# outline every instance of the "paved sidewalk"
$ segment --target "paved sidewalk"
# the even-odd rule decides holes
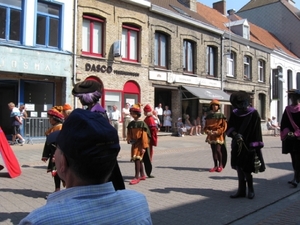
[[[159,146],[155,148],[153,167],[153,174],[156,178],[148,179],[136,185],[128,185],[134,174],[134,164],[130,162],[130,146],[124,142],[121,142],[122,149],[119,155],[119,162],[127,189],[132,189],[143,193],[147,198],[151,212],[153,224],[191,225],[198,224],[300,224],[299,212],[300,208],[300,188],[290,188],[287,182],[292,176],[292,168],[289,155],[281,155],[281,143],[278,137],[264,136],[265,147],[263,152],[267,168],[264,173],[254,174],[254,187],[256,196],[252,201],[246,198],[236,199],[230,199],[229,195],[235,192],[237,188],[237,172],[230,168],[230,160],[222,173],[209,173],[208,171],[213,165],[210,147],[205,141],[205,136],[190,136],[181,138],[170,136],[161,136],[159,140]],[[54,190],[54,183],[51,175],[46,173],[46,163],[40,161],[43,143],[34,143],[33,145],[27,144],[23,146],[12,146],[22,168],[21,176],[13,179],[9,178],[5,169],[0,172],[0,223],[5,225],[16,224],[32,210],[45,204],[45,196]],[[230,138],[227,142],[229,157],[230,155]],[[1,157],[0,164],[4,164]]]

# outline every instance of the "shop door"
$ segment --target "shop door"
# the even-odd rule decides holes
[[[12,102],[16,104],[17,107],[18,103],[18,85],[17,81],[3,82],[4,81],[0,82],[0,125],[2,129],[6,135],[10,135],[12,132],[12,130],[10,118],[10,111],[8,108],[8,103]]]

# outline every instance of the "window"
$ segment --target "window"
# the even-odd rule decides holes
[[[293,75],[291,70],[288,70],[287,73],[287,88],[288,90],[293,89]],[[282,77],[279,77],[279,79],[282,79]]]
[[[234,77],[235,71],[235,61],[236,57],[234,52],[231,52],[231,53],[227,55],[227,76],[232,77]]]
[[[85,54],[90,55],[103,56],[103,28],[104,20],[85,15],[83,16],[82,31],[82,53]]]
[[[122,59],[125,60],[136,62],[138,62],[138,55],[139,37],[140,29],[138,28],[126,25],[123,25],[122,34],[122,40],[121,49]]]
[[[280,67],[276,68],[278,69],[273,69],[272,72],[272,99],[278,99],[279,97],[279,79],[278,79],[282,74],[282,68]]]
[[[61,6],[49,3],[43,2],[38,2],[37,12],[37,16],[36,37],[36,44],[44,46],[44,47],[61,48],[60,34],[61,20]]]
[[[206,51],[206,71],[207,75],[214,76],[216,76],[216,68],[217,54],[217,50],[216,48],[211,46],[207,46]]]
[[[250,39],[250,35],[248,34],[250,34],[249,30],[250,32],[249,26],[245,25],[243,25],[243,36],[244,38],[249,40]]]
[[[192,73],[194,72],[194,43],[190,41],[186,40],[184,40],[183,45],[183,69],[185,72]]]
[[[249,80],[251,80],[251,58],[247,56],[244,56],[244,79]]]
[[[296,75],[297,83],[297,89],[300,89],[300,74],[298,71],[297,73],[297,77]]]
[[[162,68],[166,68],[167,70],[167,36],[161,33],[156,32],[155,35],[155,54],[154,65]]]
[[[7,0],[0,0],[0,39],[4,39],[7,41],[16,41],[20,42],[21,40],[21,25],[23,21],[22,20],[22,0],[15,0],[11,1]]]
[[[259,60],[258,63],[258,81],[263,82],[265,82],[265,62],[263,60]]]

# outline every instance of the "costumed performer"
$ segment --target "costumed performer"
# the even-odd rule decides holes
[[[47,168],[47,173],[50,171],[54,179],[55,187],[55,192],[59,191],[61,186],[61,180],[57,173],[57,171],[55,165],[54,156],[55,148],[49,143],[46,140],[43,151],[41,160],[45,162],[49,160]],[[62,129],[62,125],[64,121],[64,117],[62,113],[63,109],[63,106],[54,106],[54,107],[50,109],[47,113],[49,118],[49,122],[51,126],[45,133],[46,137],[53,132],[58,131]],[[48,197],[47,195],[46,198]]]
[[[214,164],[214,167],[209,170],[209,172],[221,172],[226,165],[227,159],[227,152],[225,138],[225,134],[227,127],[227,123],[225,115],[219,111],[220,109],[220,102],[217,100],[212,100],[210,103],[210,110],[211,110],[206,117],[205,122],[204,132],[207,134],[206,141],[211,147]]]
[[[133,119],[128,125],[127,130],[128,130],[127,137],[127,143],[131,145],[131,161],[133,161],[135,165],[135,177],[130,182],[131,185],[137,184],[141,180],[145,180],[146,178],[144,170],[143,162],[145,162],[145,166],[146,174],[150,177],[151,175],[152,167],[149,155],[149,137],[151,137],[150,131],[147,125],[141,118],[141,104],[134,104],[130,109],[130,114]]]
[[[105,109],[100,105],[99,101],[102,95],[102,88],[103,86],[101,81],[98,77],[94,76],[90,76],[85,79],[85,81],[80,82],[75,85],[72,91],[72,94],[76,97],[78,97],[80,101],[83,106],[87,106],[87,110],[101,114],[104,117],[108,119],[108,117]],[[116,163],[115,167],[108,181],[112,181],[115,188],[115,190],[120,190],[125,189],[125,186],[123,178],[118,163]]]
[[[237,170],[238,180],[238,189],[236,193],[230,196],[232,198],[246,197],[246,182],[248,187],[248,198],[253,199],[255,195],[254,193],[252,173],[265,172],[265,164],[261,150],[264,146],[261,129],[261,121],[260,116],[256,109],[250,106],[250,96],[244,91],[238,91],[230,95],[230,101],[234,109],[231,113],[228,123],[228,128],[226,132],[227,136],[232,138],[231,147],[231,165],[233,169]]]
[[[157,136],[157,124],[156,124],[152,113],[153,111],[150,105],[148,104],[143,108],[145,117],[144,121],[148,126],[149,130],[150,128],[151,137],[149,137],[150,141],[149,140],[150,157],[150,161],[152,162],[154,150],[153,151],[153,146],[157,146],[158,137]]]
[[[290,153],[291,157],[292,165],[294,171],[294,175],[292,180],[287,182],[293,186],[291,187],[296,187],[300,181],[300,153],[299,149],[300,143],[300,128],[299,130],[300,124],[300,90],[293,89],[288,91],[288,96],[291,101],[291,105],[287,106],[286,107],[282,117],[281,123],[280,132],[282,143],[282,154],[286,154]]]

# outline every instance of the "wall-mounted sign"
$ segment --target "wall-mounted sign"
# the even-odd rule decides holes
[[[112,68],[111,66],[102,65],[102,66],[99,64],[95,65],[95,64],[86,63],[85,66],[85,71],[97,72],[101,72],[103,73],[108,72],[106,73],[111,73],[113,69]]]

